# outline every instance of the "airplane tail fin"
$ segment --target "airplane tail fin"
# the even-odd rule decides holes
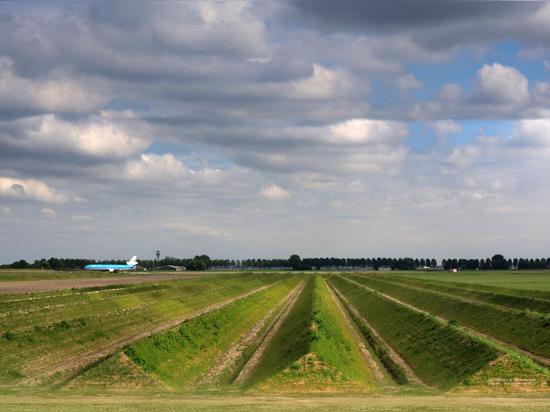
[[[137,261],[137,256],[133,256],[128,262],[127,260],[127,264],[132,266],[136,266],[138,262]]]

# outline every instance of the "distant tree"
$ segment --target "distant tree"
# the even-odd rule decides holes
[[[491,262],[491,268],[497,270],[501,270],[508,269],[509,267],[508,263],[504,257],[504,256],[500,254],[497,254],[492,257]]]
[[[294,254],[290,256],[289,261],[289,265],[294,269],[292,270],[297,270],[302,269],[302,261],[299,255],[295,254]]]
[[[30,265],[29,264],[26,260],[22,259],[20,260],[15,262],[10,266],[13,268],[18,269],[22,269],[29,268]]]

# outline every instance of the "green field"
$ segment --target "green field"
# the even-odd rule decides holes
[[[400,275],[423,279],[468,284],[472,286],[477,286],[477,285],[493,287],[515,289],[531,291],[539,291],[550,292],[550,270],[530,270],[528,271],[463,271],[459,273],[437,272],[428,273],[424,272],[419,273],[413,272],[395,272],[391,275]]]
[[[27,293],[0,294],[0,410],[172,410],[179,407],[188,410],[380,410],[397,411],[464,410],[550,410],[550,298],[550,278],[541,273],[406,274],[265,272],[249,273],[215,273],[210,275],[162,281]],[[537,291],[529,288],[547,279],[546,284]],[[24,273],[23,277],[41,279],[37,273]],[[477,409],[468,409],[470,399]],[[493,403],[482,397],[491,395]]]

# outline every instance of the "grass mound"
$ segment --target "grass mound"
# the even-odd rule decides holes
[[[0,384],[14,383],[24,378],[40,373],[48,372],[48,368],[65,367],[70,368],[75,366],[67,360],[76,359],[88,353],[99,352],[110,345],[190,314],[196,311],[277,281],[289,278],[290,274],[277,275],[240,274],[213,278],[170,281],[152,284],[129,285],[91,290],[66,290],[28,294],[4,295],[0,307]]]
[[[457,392],[488,393],[486,392],[505,393],[536,392],[550,392],[550,373],[545,369],[529,363],[520,358],[507,354],[503,354],[466,380],[453,391]]]
[[[297,279],[293,278],[252,295],[234,302],[220,309],[190,320],[184,323],[178,328],[144,339],[128,347],[125,352],[129,357],[144,370],[172,388],[183,390],[197,386],[199,380],[214,364],[219,357],[243,334],[266,315],[276,304],[284,298],[297,283]]]
[[[546,316],[536,317],[521,312],[504,310],[499,309],[493,306],[455,298],[449,295],[441,295],[427,290],[415,289],[389,281],[367,276],[349,276],[353,280],[424,310],[451,320],[457,320],[462,324],[476,330],[513,344],[527,351],[550,358],[550,320]]]
[[[76,389],[89,391],[120,390],[149,389],[157,391],[164,388],[162,384],[154,379],[130,360],[124,352],[119,352],[108,359],[102,362],[97,366],[86,371],[71,381],[64,389]]]
[[[441,389],[447,390],[461,383],[484,367],[498,356],[499,352],[485,344],[474,340],[451,327],[444,327],[434,319],[385,298],[379,294],[360,287],[341,277],[335,277],[331,282],[370,323],[391,347],[398,352],[411,366],[419,378],[428,385]]]
[[[305,392],[365,391],[373,390],[374,379],[356,341],[324,280],[316,276],[309,279],[301,295],[279,331],[274,337],[246,385],[262,391]]]

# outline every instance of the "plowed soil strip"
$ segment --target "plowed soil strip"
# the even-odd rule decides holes
[[[380,366],[366,346],[364,340],[356,329],[351,319],[348,314],[342,306],[340,299],[336,295],[336,293],[331,284],[327,282],[329,286],[329,290],[334,301],[349,330],[352,334],[357,342],[362,355],[369,366],[370,369],[373,373],[373,375],[378,384],[383,384],[385,380],[384,375],[381,370]]]
[[[544,366],[550,367],[550,359],[534,354],[507,342],[502,341],[492,336],[464,326],[461,326],[457,329],[473,338],[478,337],[495,344],[492,346],[499,350],[503,350],[497,346],[499,346],[523,355]],[[423,310],[386,294],[350,279],[345,277],[347,281],[372,292],[374,292],[385,298],[412,310],[432,317],[444,325],[448,324],[449,320],[445,318]]]
[[[303,290],[305,286],[305,281],[303,281],[295,290],[288,302],[286,306],[281,312],[275,321],[271,329],[266,335],[258,348],[248,361],[244,366],[234,382],[238,384],[244,383],[261,359],[273,338],[281,327]]]
[[[275,311],[278,309],[284,310],[287,306],[291,299],[295,296],[301,285],[299,284],[283,299],[282,306],[279,304],[271,310],[255,325],[248,331],[231,347],[227,351],[201,380],[200,384],[214,384],[219,382],[219,378],[224,371],[233,364],[234,364],[241,355],[244,349],[254,341],[259,338],[258,334],[262,331],[270,320]],[[273,321],[274,322],[278,319],[278,315]]]
[[[412,367],[400,356],[398,352],[394,350],[370,324],[348,300],[344,297],[342,293],[335,288],[334,290],[337,295],[341,300],[350,310],[357,318],[361,320],[364,324],[371,332],[375,337],[379,339],[381,343],[385,346],[389,355],[395,363],[402,367],[405,372],[409,381],[422,386],[429,387],[425,383],[421,381],[414,371]]]
[[[71,370],[77,370],[100,361],[109,357],[117,351],[130,344],[144,338],[176,327],[188,320],[221,308],[231,303],[264,290],[272,286],[275,283],[261,287],[199,310],[168,322],[164,323],[146,331],[112,341],[101,348],[81,355],[65,358],[62,362],[35,370],[32,375],[22,382],[28,384],[38,383],[42,377],[50,376],[57,372]],[[78,375],[77,371],[74,376]]]
[[[194,279],[215,276],[214,274],[202,274],[198,275],[141,275],[122,277],[100,278],[76,279],[43,280],[21,281],[0,281],[0,294],[10,294],[61,290],[65,289],[95,287],[116,285],[137,284],[147,282],[153,282],[174,280],[183,279]]]

